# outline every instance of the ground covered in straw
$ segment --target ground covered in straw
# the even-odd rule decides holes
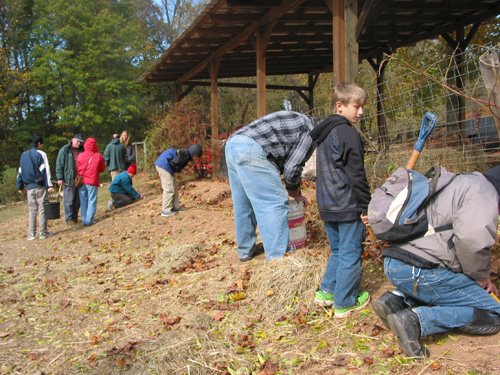
[[[268,262],[262,254],[249,263],[240,263],[235,250],[234,223],[229,185],[226,181],[196,180],[184,183],[181,189],[181,201],[188,211],[169,218],[160,217],[161,193],[158,181],[139,175],[134,182],[144,199],[130,206],[107,213],[105,209],[109,194],[105,185],[100,190],[96,225],[67,227],[63,219],[49,222],[55,235],[45,240],[27,241],[27,205],[25,203],[0,209],[0,374],[280,374],[500,374],[500,336],[472,337],[453,332],[424,339],[432,354],[429,360],[421,361],[405,358],[392,334],[372,311],[371,306],[347,319],[335,319],[329,310],[315,306],[312,300],[325,268],[329,250],[314,203],[306,212],[309,247],[277,261]],[[363,286],[375,299],[391,288],[384,276],[376,242],[368,238]],[[315,199],[314,185],[308,182],[303,188],[308,198]]]

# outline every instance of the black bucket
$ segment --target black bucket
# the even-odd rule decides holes
[[[44,205],[45,214],[46,220],[52,220],[59,219],[60,217],[60,204],[59,200],[54,202],[45,202]]]

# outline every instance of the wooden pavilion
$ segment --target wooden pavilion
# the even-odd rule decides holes
[[[320,74],[326,72],[333,73],[335,83],[355,80],[359,62],[365,59],[379,72],[378,81],[383,82],[383,55],[403,46],[409,46],[421,40],[432,39],[441,36],[455,49],[465,50],[481,23],[500,14],[500,1],[494,0],[212,0],[192,24],[185,31],[138,80],[148,82],[173,82],[175,86],[175,98],[178,102],[196,86],[210,86],[212,103],[211,117],[212,139],[218,140],[218,86],[235,87],[255,87],[257,91],[257,117],[266,115],[266,89],[296,90],[312,109],[314,105],[313,90]],[[288,86],[266,85],[266,75],[288,75],[293,74],[308,74],[308,86]],[[219,82],[220,78],[257,77],[256,85],[225,82]],[[379,127],[383,132],[383,118],[379,118]]]

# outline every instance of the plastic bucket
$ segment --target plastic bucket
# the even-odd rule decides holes
[[[304,208],[302,203],[298,203],[295,199],[289,201],[288,226],[289,224],[289,238],[290,240],[289,245],[291,250],[294,251],[303,248],[307,246],[307,235],[304,216]]]
[[[52,220],[59,219],[60,217],[60,204],[59,200],[54,202],[45,202],[44,205],[45,214],[46,220]]]

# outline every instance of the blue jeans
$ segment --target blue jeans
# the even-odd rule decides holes
[[[355,305],[357,297],[359,293],[362,275],[362,262],[361,258],[363,249],[362,246],[363,237],[365,232],[365,226],[361,220],[346,222],[325,222],[325,227],[330,246],[331,252],[325,272],[320,287],[322,291],[334,294],[334,305],[336,309],[343,309]]]
[[[78,212],[80,208],[79,190],[73,186],[63,186],[63,202],[65,217],[66,222],[68,223],[72,221],[78,221]]]
[[[98,187],[96,186],[88,185],[84,184],[84,185],[80,187],[79,192],[80,201],[81,205],[81,211],[82,223],[85,225],[92,225],[96,211],[97,203],[97,197]]]
[[[226,145],[225,152],[234,210],[236,231],[237,249],[240,259],[248,257],[253,246],[257,241],[256,229],[258,225],[266,255],[268,260],[282,257],[289,250],[288,203],[288,194],[281,180],[279,169],[267,159],[267,154],[258,143],[249,137],[236,135],[230,138]]]
[[[418,316],[421,327],[421,336],[426,336],[447,331],[454,328],[460,328],[473,319],[474,307],[480,309],[488,311],[492,314],[500,315],[500,304],[475,282],[466,275],[461,273],[456,273],[441,267],[430,269],[423,269],[411,266],[393,258],[385,258],[384,267],[386,275],[390,282],[405,295],[405,301],[411,306],[419,306],[412,309]],[[417,286],[415,293],[415,282]]]

